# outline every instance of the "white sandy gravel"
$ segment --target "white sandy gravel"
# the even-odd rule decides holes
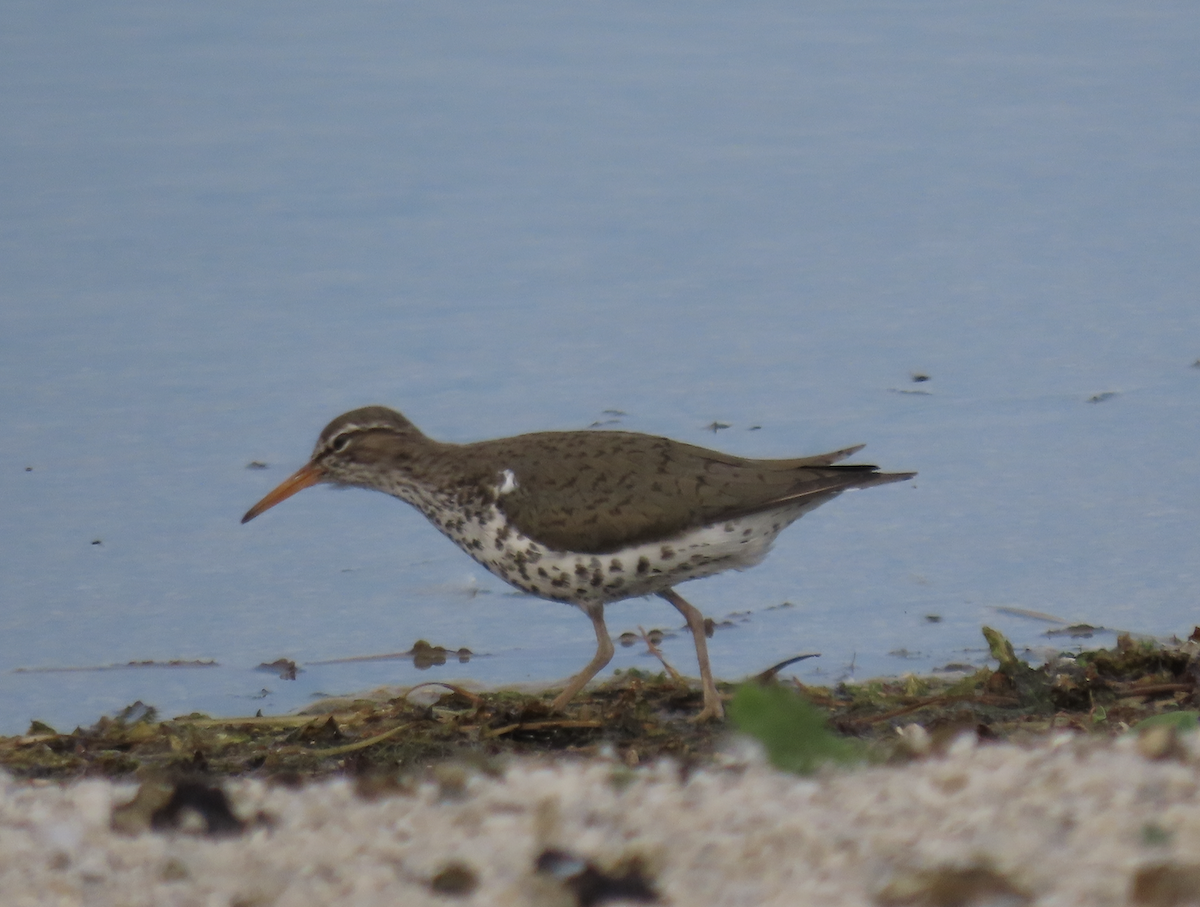
[[[863,768],[804,779],[775,772],[753,755],[685,777],[671,762],[631,770],[607,761],[514,761],[500,778],[472,772],[457,795],[430,781],[405,794],[363,800],[347,780],[332,780],[293,790],[252,780],[226,786],[238,815],[271,817],[239,837],[215,838],[180,832],[125,835],[110,830],[112,808],[131,799],[135,786],[90,779],[65,786],[0,778],[0,905],[192,905],[212,907],[339,905],[564,905],[577,903],[560,882],[534,872],[535,859],[546,847],[569,851],[604,871],[640,858],[663,903],[678,905],[862,905],[894,901],[915,886],[916,904],[929,870],[983,868],[1003,878],[1019,894],[987,903],[1021,903],[1099,905],[1129,903],[1137,870],[1160,864],[1187,867],[1200,860],[1200,750],[1192,734],[1172,758],[1146,759],[1134,740],[1096,741],[1060,736],[1026,747],[960,738],[946,754],[899,766]],[[469,867],[479,884],[469,895],[436,894],[428,885],[431,878],[453,862]]]

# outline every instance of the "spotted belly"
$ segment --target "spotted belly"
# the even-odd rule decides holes
[[[802,514],[806,508],[790,508],[744,517],[688,531],[670,539],[631,546],[602,554],[557,551],[528,538],[513,527],[496,507],[490,505],[468,518],[445,522],[431,516],[431,522],[481,565],[514,587],[538,597],[586,606],[656,593],[684,581],[708,576],[730,569],[746,569],[764,559],[778,533]]]

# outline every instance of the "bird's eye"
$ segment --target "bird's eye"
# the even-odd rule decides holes
[[[350,441],[350,436],[345,433],[337,435],[333,438],[329,445],[332,450],[336,452],[341,452],[347,447]]]

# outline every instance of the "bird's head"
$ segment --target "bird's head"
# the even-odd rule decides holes
[[[244,515],[241,522],[245,523],[305,488],[320,483],[366,487],[390,492],[392,484],[403,483],[416,447],[431,442],[399,412],[380,406],[370,406],[348,412],[332,420],[321,433],[309,462],[278,485]]]

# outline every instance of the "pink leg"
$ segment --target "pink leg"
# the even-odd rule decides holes
[[[609,663],[614,653],[614,647],[607,631],[603,615],[603,605],[598,605],[586,610],[593,623],[598,643],[596,654],[584,669],[572,678],[565,689],[552,701],[551,708],[556,711],[562,711],[581,689],[601,670]]]
[[[700,713],[695,717],[694,721],[717,720],[724,718],[724,710],[713,680],[707,650],[704,617],[698,610],[672,589],[668,589],[657,593],[683,614],[692,633],[696,648],[704,696],[704,706]]]

